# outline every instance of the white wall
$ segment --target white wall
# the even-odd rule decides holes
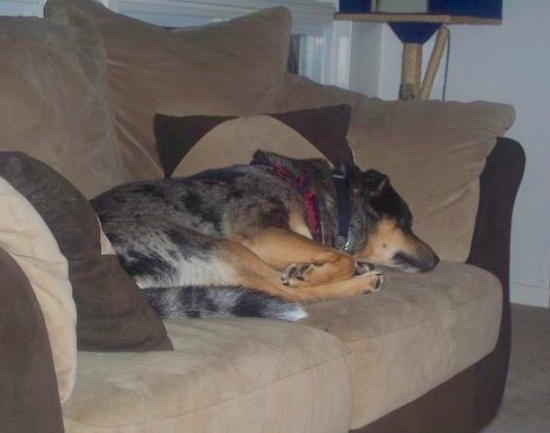
[[[527,154],[527,167],[515,208],[512,237],[512,256],[511,273],[513,302],[550,307],[550,60],[550,0],[503,0],[503,26],[451,26],[451,41],[449,74],[447,88],[447,100],[471,101],[476,100],[487,100],[515,105],[517,115],[515,124],[506,135],[521,142]],[[374,74],[364,79],[364,83],[356,88],[377,88],[377,93],[369,95],[396,100],[400,76],[401,44],[386,25],[368,24],[376,27],[381,35],[380,72],[378,77]],[[441,98],[442,72],[437,77],[432,97]],[[428,58],[431,45],[431,40],[424,47],[424,59]],[[371,82],[377,78],[377,87]]]

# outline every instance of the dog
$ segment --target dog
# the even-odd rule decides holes
[[[91,201],[106,235],[113,245],[122,266],[135,280],[146,298],[161,317],[216,317],[249,316],[294,321],[307,316],[302,304],[378,291],[383,283],[383,271],[373,265],[382,265],[408,272],[430,271],[440,260],[433,250],[412,232],[412,216],[408,206],[392,187],[387,176],[375,170],[361,171],[355,164],[347,163],[335,167],[323,159],[294,159],[273,153],[256,151],[250,164],[205,171],[189,177],[134,182],[111,189]]]

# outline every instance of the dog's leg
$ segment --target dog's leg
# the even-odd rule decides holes
[[[372,270],[357,276],[340,281],[313,285],[309,282],[299,281],[301,287],[293,287],[285,284],[281,278],[281,271],[271,266],[248,248],[237,242],[225,241],[222,248],[217,251],[216,256],[234,270],[234,274],[237,279],[235,283],[258,290],[296,302],[305,302],[316,300],[330,299],[349,296],[378,291],[383,283],[383,272],[376,270]],[[354,262],[352,257],[352,276],[354,271]]]
[[[269,294],[287,299],[294,302],[305,303],[312,301],[332,299],[363,294],[378,291],[383,283],[383,273],[379,271],[371,271],[340,282],[312,286],[292,287],[284,284],[281,280],[280,272],[270,266],[254,253],[240,243],[229,241],[222,241],[220,249],[216,253],[217,259],[223,261],[226,266],[231,267],[234,271],[234,284],[252,288]]]
[[[281,272],[281,277],[284,284],[294,287],[308,286],[330,283],[346,280],[359,273],[365,272],[356,272],[357,266],[354,257],[328,246],[320,244],[297,233],[278,228],[269,228],[261,231],[253,237],[242,241],[242,243],[255,253],[265,262]]]

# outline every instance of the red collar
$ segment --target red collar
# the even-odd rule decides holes
[[[301,195],[303,203],[303,212],[304,218],[312,236],[313,240],[322,243],[323,239],[322,227],[320,220],[320,209],[318,196],[309,186],[309,179],[305,171],[298,177],[281,165],[271,161],[267,161],[260,164],[269,167],[274,175],[288,183]]]

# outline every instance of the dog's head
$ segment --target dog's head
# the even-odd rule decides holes
[[[399,269],[408,272],[422,272],[432,270],[440,260],[432,249],[412,232],[412,215],[407,204],[397,193],[391,185],[387,176],[375,170],[369,170],[362,173],[363,189],[363,194],[368,196],[364,202],[367,232],[365,246],[355,254],[359,260]]]

